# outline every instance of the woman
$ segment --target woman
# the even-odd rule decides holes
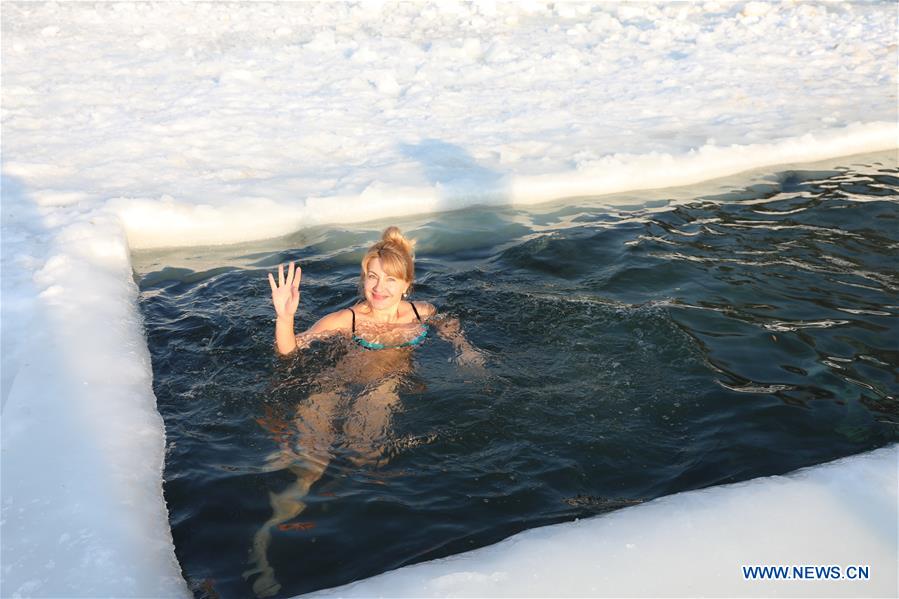
[[[349,340],[354,347],[337,365],[327,378],[349,384],[362,384],[366,390],[356,397],[342,430],[348,459],[359,466],[378,462],[403,377],[412,370],[411,351],[426,340],[429,325],[433,324],[439,335],[454,345],[461,365],[483,369],[483,358],[462,336],[458,320],[436,317],[436,309],[430,303],[406,299],[414,280],[413,242],[405,238],[397,227],[389,227],[383,233],[381,240],[371,246],[362,259],[360,285],[362,300],[350,308],[328,314],[303,333],[295,334],[294,321],[299,302],[302,271],[291,262],[286,273],[283,265],[279,266],[277,283],[272,273],[268,275],[276,315],[275,340],[278,353],[284,356],[307,347],[314,340],[340,336]],[[280,493],[270,493],[273,516],[264,523],[254,538],[252,553],[254,568],[244,573],[245,578],[259,573],[252,587],[258,596],[274,595],[280,588],[266,556],[272,529],[290,527],[286,522],[299,515],[305,508],[304,499],[312,485],[323,475],[331,459],[331,447],[336,435],[333,425],[335,410],[344,402],[339,386],[310,395],[298,408],[294,423],[299,447],[295,448],[284,442],[280,451],[273,456],[269,469],[288,469],[297,476],[297,481]]]
[[[279,354],[289,354],[299,347],[306,347],[311,340],[334,334],[349,334],[353,340],[368,349],[385,349],[415,345],[421,342],[423,321],[435,313],[434,306],[424,302],[415,303],[405,300],[414,278],[414,260],[411,242],[404,237],[397,227],[390,227],[384,232],[381,240],[370,248],[363,259],[360,285],[364,300],[352,308],[328,314],[303,333],[294,336],[294,318],[299,302],[299,288],[302,271],[291,262],[285,279],[283,265],[279,265],[279,279],[277,285],[272,274],[268,274],[276,316],[276,344]],[[358,328],[378,337],[387,336],[393,338],[390,343],[370,339],[356,333]]]

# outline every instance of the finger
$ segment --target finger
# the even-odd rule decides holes
[[[278,285],[279,287],[284,286],[285,282],[284,275],[284,266],[283,264],[279,264],[279,268],[278,272],[279,274],[278,281]]]
[[[298,266],[297,265],[296,272],[294,282],[294,289],[299,290],[301,278],[302,276],[302,269]]]
[[[289,263],[286,281],[292,288],[294,275],[295,266],[293,261],[289,262]]]
[[[268,273],[268,278],[272,292],[274,293],[277,290],[273,275],[270,273]]]

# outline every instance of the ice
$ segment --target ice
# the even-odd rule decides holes
[[[897,502],[899,449],[895,446],[777,477],[772,477],[673,495],[594,518],[525,531],[496,544],[459,555],[410,566],[337,588],[311,594],[317,597],[443,597],[500,596],[523,597],[580,596],[897,596]],[[869,580],[743,580],[742,565],[797,565],[868,565],[871,575]]]
[[[164,432],[152,392],[150,369],[128,249],[226,243],[275,237],[304,227],[489,205],[527,205],[553,199],[688,184],[760,167],[897,148],[895,4],[885,3],[570,3],[524,2],[436,3],[2,3],[2,371],[2,582],[4,595],[85,596],[173,596],[187,594],[174,556],[161,489]],[[446,594],[468,579],[475,594],[508,583],[503,570],[466,569],[442,579]],[[690,557],[698,562],[715,553],[708,545],[727,541],[698,530]],[[664,566],[638,542],[633,550],[653,569]],[[810,537],[823,547],[832,545],[823,534]]]

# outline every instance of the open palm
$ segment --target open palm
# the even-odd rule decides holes
[[[278,282],[276,283],[272,274],[267,274],[272,292],[272,301],[278,318],[287,317],[292,318],[295,314],[298,307],[300,296],[299,288],[302,274],[301,267],[295,266],[293,260],[289,264],[286,278],[285,276],[284,265],[279,265],[278,272]]]

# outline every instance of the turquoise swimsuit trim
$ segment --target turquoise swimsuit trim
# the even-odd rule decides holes
[[[376,350],[400,348],[413,346],[421,344],[427,336],[428,331],[424,326],[422,332],[414,339],[398,345],[387,345],[368,341],[360,337],[354,335],[351,339],[360,346],[366,349]]]
[[[361,347],[372,350],[392,349],[415,346],[423,343],[428,333],[427,325],[422,324],[422,331],[418,336],[411,340],[397,345],[387,345],[368,341],[360,337],[355,334],[355,313],[351,307],[350,309],[352,316],[352,340]],[[416,317],[420,323],[422,322],[414,303],[409,302]]]

